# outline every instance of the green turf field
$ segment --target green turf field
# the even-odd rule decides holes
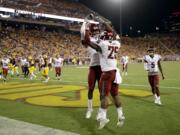
[[[89,120],[85,119],[87,99],[86,95],[87,93],[87,78],[88,68],[72,66],[67,66],[63,67],[63,71],[62,80],[56,82],[52,71],[50,74],[50,81],[46,84],[42,84],[40,73],[38,76],[38,80],[30,81],[21,77],[9,77],[8,81],[5,85],[1,79],[0,82],[0,115],[15,119],[47,126],[53,128],[65,130],[85,135],[170,135],[168,134],[176,135],[180,135],[180,62],[163,62],[162,65],[166,79],[160,83],[162,106],[158,106],[153,103],[153,98],[150,94],[150,89],[147,80],[147,75],[143,68],[143,64],[129,64],[129,69],[128,76],[123,76],[123,84],[119,87],[122,91],[121,99],[123,103],[124,111],[126,119],[124,126],[120,128],[116,127],[117,119],[116,108],[111,104],[108,109],[108,116],[111,120],[104,129],[98,131],[98,124],[95,119],[98,107],[94,107],[93,117]],[[98,96],[98,92],[96,92],[94,96],[94,105],[99,106]]]

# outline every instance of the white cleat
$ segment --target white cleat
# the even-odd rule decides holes
[[[157,103],[158,105],[162,105],[161,101],[159,99]]]
[[[154,103],[157,104],[158,104],[158,99],[155,99]]]
[[[47,83],[48,82],[50,78],[49,77],[44,81],[42,82]]]
[[[86,119],[90,119],[92,114],[92,113],[93,112],[88,110],[86,113]]]
[[[122,127],[124,125],[125,117],[124,116],[120,116],[122,117],[118,118],[117,126],[120,127]]]
[[[162,105],[161,101],[157,99],[156,98],[154,103],[158,105]]]
[[[103,129],[110,120],[106,118],[107,119],[100,119],[100,124],[98,129]]]

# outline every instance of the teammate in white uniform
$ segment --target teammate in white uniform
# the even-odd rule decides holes
[[[24,73],[24,68],[27,61],[28,60],[24,57],[23,56],[20,60],[21,68],[23,75]]]
[[[48,60],[48,65],[50,72],[52,69],[52,57],[49,57]]]
[[[128,61],[129,57],[127,56],[122,56],[121,60],[122,66],[123,67],[122,70],[122,75],[127,75],[128,63]]]
[[[91,43],[91,46],[95,46],[93,47],[98,49],[95,49],[100,51],[100,64],[102,72],[100,80],[100,84],[101,100],[101,113],[100,124],[99,129],[101,129],[110,121],[108,120],[106,114],[107,114],[108,102],[108,98],[110,92],[114,101],[114,103],[117,109],[118,117],[118,121],[117,125],[120,126],[121,126],[124,124],[124,120],[125,118],[123,114],[121,102],[118,95],[118,89],[119,85],[121,82],[121,77],[119,71],[119,70],[117,67],[117,58],[116,56],[119,50],[120,46],[120,42],[118,40],[120,39],[113,31],[112,33],[113,30],[109,25],[103,22],[103,23],[108,31],[109,30],[111,32],[105,32],[104,38],[102,38],[106,40],[101,40],[99,44],[97,43],[98,44]],[[117,36],[117,40],[115,37]],[[112,40],[110,38],[111,36]]]
[[[6,81],[8,73],[9,65],[10,61],[9,57],[8,59],[6,55],[2,60],[2,68],[3,72],[2,73],[4,81]]]
[[[101,70],[99,57],[99,53],[95,50],[90,47],[87,47],[88,53],[89,53],[90,61],[89,67],[88,82],[88,108],[86,114],[86,118],[88,119],[90,118],[93,111],[92,98],[93,100],[93,94],[96,82],[97,81],[99,88],[99,82],[101,74],[102,73]],[[94,27],[95,25],[89,23],[87,19],[94,19],[94,17],[91,13],[85,20],[81,27],[81,42],[85,47],[87,42],[88,43],[91,42],[96,43],[98,39],[97,39],[94,37],[98,34],[96,33],[98,29],[97,29]],[[100,115],[97,115],[97,119],[99,116]]]
[[[58,55],[57,54],[56,58],[53,59],[54,63],[55,70],[56,74],[56,77],[59,81],[60,79],[61,73],[61,69],[63,65],[63,58],[62,58]]]
[[[164,80],[164,76],[162,71],[161,62],[160,64],[161,58],[161,56],[157,54],[154,54],[154,48],[150,47],[152,48],[148,49],[148,53],[149,53],[148,55],[144,56],[145,68],[148,72],[148,78],[150,86],[151,86],[152,92],[154,96],[155,100],[155,104],[161,105],[160,95],[159,84],[159,70],[160,70],[162,77],[163,81]]]
[[[39,72],[40,72],[45,63],[44,59],[42,55],[40,55],[39,60]]]

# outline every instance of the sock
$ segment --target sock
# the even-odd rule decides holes
[[[100,114],[102,112],[102,108],[100,106],[99,111]]]
[[[160,100],[160,96],[157,96],[157,100]]]
[[[92,111],[93,110],[92,107],[92,99],[88,99],[88,111]]]
[[[123,114],[122,107],[119,107],[117,108],[118,118],[122,117]]]
[[[107,109],[101,109],[101,117],[102,119],[106,119],[107,117]]]
[[[154,98],[157,99],[158,98],[156,93],[155,95],[154,93]]]
[[[100,107],[98,112],[97,114],[98,118],[100,116],[102,112],[102,108]]]

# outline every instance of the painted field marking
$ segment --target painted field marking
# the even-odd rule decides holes
[[[41,125],[33,124],[26,122],[16,120],[0,116],[0,135],[80,135],[78,134],[66,131],[56,129],[47,127]]]
[[[19,84],[17,90],[16,88],[8,90],[8,89],[0,91],[0,99],[14,100],[21,99],[27,103],[35,105],[45,106],[52,107],[86,107],[87,105],[87,87],[78,85],[68,85],[58,84],[60,85],[54,84],[56,85],[50,84],[45,84],[39,85],[42,83],[34,83],[37,84],[37,88],[35,84],[33,87],[30,87],[31,83],[29,85],[25,85],[26,83],[23,84],[28,87],[20,88],[19,89]],[[150,91],[140,90],[135,90],[121,89],[120,93],[125,96],[140,97],[145,97],[150,96],[152,95]],[[99,92],[97,89],[94,91],[93,106],[94,106],[98,107],[100,103],[99,98]],[[62,94],[64,93],[68,93],[68,92],[72,93],[70,95],[72,96],[66,96],[69,94]],[[110,105],[111,104],[111,100],[109,100]],[[1,89],[4,86],[0,86]],[[11,84],[11,82],[8,83]],[[8,86],[8,84],[5,85]]]
[[[51,85],[43,84],[39,83],[38,85],[32,85],[30,84],[25,86],[27,87],[15,87],[12,89],[13,88],[8,88],[1,90],[0,91],[0,96],[2,94],[15,93],[22,92],[26,92],[30,91],[30,92],[34,91],[38,91],[50,88],[52,89],[61,87],[59,86],[61,85]],[[0,87],[1,89],[1,85]]]
[[[27,91],[24,91],[20,93],[19,92],[17,93],[12,93],[11,95],[11,93],[0,95],[0,99],[4,99],[13,100],[24,98],[36,96],[40,96],[52,94],[63,92],[66,92],[76,90],[80,90],[85,88],[84,86],[64,85],[59,85],[59,88],[53,88],[52,86],[54,85],[51,85],[47,86],[48,87],[41,89],[43,90],[32,91],[28,92],[30,91],[25,92]],[[49,91],[48,88],[50,88],[50,89]],[[26,89],[27,88],[23,89],[26,90]],[[56,84],[55,86],[57,86]],[[52,90],[51,88],[52,87]]]
[[[64,81],[66,80],[58,80],[50,79],[50,81],[57,82],[73,83],[77,83],[86,84],[88,83],[83,81],[80,82],[68,81],[69,80]],[[140,87],[150,88],[149,87],[149,85],[135,84],[131,84],[123,83],[119,85],[129,86]],[[160,85],[160,88],[171,89],[180,90],[180,87],[176,87],[166,86]],[[19,79],[21,80],[24,78],[11,78],[17,80]],[[41,79],[37,79],[35,80],[39,80]]]

